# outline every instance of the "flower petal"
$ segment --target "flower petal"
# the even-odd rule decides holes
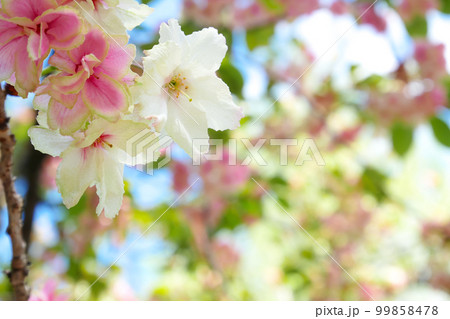
[[[72,147],[61,153],[62,160],[58,168],[56,180],[58,188],[62,196],[64,204],[67,208],[71,208],[77,204],[86,189],[94,184],[96,177],[97,159],[95,158],[97,154],[94,149],[87,148],[81,149]]]
[[[75,10],[67,7],[63,7],[55,10],[48,11],[41,16],[38,21],[40,23],[44,23],[48,26],[45,32],[49,39],[50,46],[55,49],[68,49],[80,44],[83,39],[81,33],[82,27],[82,23]]]
[[[60,135],[58,132],[42,127],[38,126],[34,126],[29,129],[28,134],[35,149],[43,153],[48,154],[54,157],[59,156],[70,146],[73,141],[72,137]]]
[[[26,40],[25,36],[20,38],[17,38],[9,42],[4,45],[0,46],[0,81],[8,80],[14,72],[14,68],[16,53],[21,50],[26,50]],[[25,49],[23,46],[25,43]]]
[[[97,154],[97,177],[95,185],[97,189],[97,194],[99,198],[99,202],[95,212],[99,215],[104,212],[106,218],[113,218],[118,215],[119,212],[122,205],[124,190],[123,175],[124,165],[119,163],[110,153],[102,149],[94,149]]]
[[[10,17],[25,17],[29,19],[33,20],[39,16],[47,10],[57,7],[56,1],[52,0],[2,0],[1,3],[2,10]]]
[[[160,38],[159,42],[160,44],[168,41],[172,41],[184,48],[188,48],[188,44],[184,33],[181,29],[181,27],[178,22],[178,21],[174,19],[170,19],[167,24],[165,23],[161,24],[160,29]]]
[[[208,124],[208,127],[220,131],[237,129],[240,125],[240,121],[244,115],[242,109],[234,103],[232,96],[227,85],[215,75],[194,79],[196,80],[193,82],[189,91],[193,100],[193,104],[205,112]]]
[[[81,59],[85,56],[91,54],[95,55],[98,60],[103,61],[108,53],[109,45],[105,38],[104,34],[100,30],[94,29],[87,33],[82,44],[78,47],[69,51],[69,56],[73,62],[77,64],[81,63]]]
[[[15,87],[18,92],[20,96],[25,98],[29,92],[34,92],[39,84],[39,79],[43,64],[43,60],[34,61],[30,58],[26,48],[27,48],[27,37],[21,37],[19,41],[20,41],[19,47],[23,48],[23,50],[18,50],[15,54],[15,61],[14,65],[15,75],[16,80]]]
[[[48,124],[51,129],[55,130],[59,129],[62,135],[70,135],[80,129],[89,117],[90,113],[84,104],[81,98],[78,99],[73,108],[69,109],[54,99],[51,99],[49,104],[48,111]]]
[[[49,77],[49,80],[52,85],[52,89],[58,91],[58,93],[67,94],[76,94],[80,92],[83,88],[89,75],[84,69],[73,75],[67,75],[64,73],[62,73]]]
[[[144,73],[140,81],[144,83],[145,90],[149,87],[153,87],[153,90],[160,90],[165,85],[167,78],[180,66],[183,52],[181,47],[173,41],[169,41],[162,44],[156,45],[150,50],[143,52],[147,55],[143,59]]]
[[[104,73],[117,80],[121,80],[124,76],[128,74],[130,69],[130,66],[135,57],[136,53],[136,47],[133,45],[127,45],[128,40],[126,37],[122,40],[120,39],[116,39],[117,43],[115,41],[111,41],[107,56],[102,62],[96,69],[96,72]]]
[[[14,23],[3,20],[2,21],[0,17],[0,45],[3,45],[7,43],[13,39],[19,37],[23,35],[23,29],[16,24]]]
[[[36,61],[37,60],[47,56],[50,50],[49,45],[49,41],[45,33],[41,30],[39,34],[35,32],[31,32],[31,33],[28,39],[28,43],[27,47],[28,53],[32,60]],[[42,24],[41,27],[42,29]]]
[[[206,69],[214,72],[219,69],[228,49],[225,37],[217,32],[216,28],[207,28],[187,36],[187,42],[189,43],[190,53],[185,55],[190,61],[203,66]]]
[[[119,4],[115,9],[117,15],[127,30],[131,30],[142,23],[154,10],[148,6],[144,4],[140,4],[134,0],[119,0]]]
[[[120,112],[125,111],[129,106],[129,96],[127,91],[124,86],[119,83],[119,82],[104,74],[98,74],[97,77],[92,77],[88,79],[81,93],[84,103],[95,113],[110,120],[116,120],[119,118]]]
[[[180,104],[175,104],[173,101],[169,102],[167,122],[166,121],[165,129],[170,137],[190,156],[197,155],[208,151],[204,149],[199,149],[198,145],[194,143],[195,139],[207,140],[209,138],[207,128],[207,122],[205,114],[201,111],[192,106],[189,102],[180,100]]]
[[[49,64],[58,68],[59,70],[72,74],[76,73],[76,66],[77,66],[69,57],[66,51],[57,51],[50,57],[49,62]]]

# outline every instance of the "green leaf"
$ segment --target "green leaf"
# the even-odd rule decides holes
[[[450,108],[450,76],[447,76],[443,81],[443,85],[445,86],[447,94],[447,100],[446,107],[449,108]]]
[[[430,120],[434,134],[436,138],[441,144],[445,146],[450,147],[450,129],[448,125],[442,120],[436,117],[435,117]]]
[[[246,36],[248,47],[250,50],[254,50],[256,47],[268,45],[271,38],[274,34],[274,26],[272,25],[269,25],[265,26],[252,29],[247,32],[247,38]]]
[[[406,29],[407,27],[408,32],[411,36],[412,37],[426,37],[428,32],[428,24],[425,16],[417,16],[414,18],[406,24]]]
[[[42,71],[41,75],[42,77],[46,77],[52,74],[57,72],[58,70],[57,68],[53,66],[50,66],[46,68]]]
[[[268,10],[273,13],[281,13],[283,12],[285,8],[282,3],[281,3],[277,0],[259,0],[260,3]]]
[[[387,197],[385,189],[386,179],[387,181],[387,176],[375,169],[368,166],[363,173],[361,177],[361,181],[360,182],[363,188],[366,192],[371,194],[380,202]]]
[[[400,122],[393,125],[391,129],[393,145],[395,151],[398,155],[403,156],[408,152],[412,144],[413,140],[413,128]]]
[[[441,10],[444,13],[450,14],[450,0],[441,0],[440,12]]]
[[[382,76],[378,75],[374,74],[375,75],[371,75],[363,80],[357,83],[357,86],[361,88],[366,89],[376,88],[386,79]]]

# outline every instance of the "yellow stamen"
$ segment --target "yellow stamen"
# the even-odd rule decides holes
[[[184,82],[186,81],[186,77],[181,78],[181,74],[177,74],[179,75],[173,77],[165,86],[172,93],[176,94],[175,97],[179,99],[180,94],[181,94],[186,97],[191,103],[193,99],[183,90],[187,90],[190,88]]]

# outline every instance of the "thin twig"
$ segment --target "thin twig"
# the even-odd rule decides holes
[[[8,126],[9,119],[6,115],[5,106],[6,92],[0,88],[0,139],[1,147],[0,176],[5,194],[5,198],[8,210],[9,224],[7,231],[11,238],[13,256],[11,264],[11,270],[7,273],[13,289],[15,300],[25,301],[29,299],[29,290],[26,285],[25,280],[28,274],[28,264],[26,254],[26,246],[22,234],[22,222],[21,218],[22,212],[22,199],[16,191],[14,184],[14,178],[12,173],[13,159],[13,155],[15,144],[15,139]]]

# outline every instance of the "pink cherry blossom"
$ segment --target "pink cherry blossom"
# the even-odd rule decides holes
[[[379,32],[383,32],[386,30],[387,24],[385,17],[384,17],[376,10],[376,6],[369,3],[367,4],[363,4],[358,7],[358,16],[360,16],[360,20],[362,24],[367,24],[371,25]]]
[[[435,115],[439,108],[446,103],[446,98],[445,89],[439,86],[438,86],[415,97],[409,96],[403,91],[384,93],[376,93],[372,92],[369,99],[369,106],[372,112],[376,114],[380,121],[387,123],[390,123],[396,120],[400,120],[412,123],[417,123],[434,115]]]
[[[86,34],[84,43],[80,46],[69,51],[58,51],[50,58],[49,63],[58,68],[61,72],[48,78],[46,84],[37,94],[47,94],[51,96],[48,108],[48,123],[51,129],[59,129],[62,134],[68,135],[78,130],[84,123],[91,113],[112,121],[118,120],[120,113],[127,110],[129,103],[129,94],[127,85],[130,84],[130,66],[135,54],[135,46],[126,46],[127,39],[120,38],[112,40],[98,30],[94,29]]]
[[[231,22],[226,20],[230,17],[230,12],[233,12],[234,0],[222,0],[208,1],[201,7],[196,0],[184,0],[184,10],[186,15],[193,18],[201,25],[211,25],[216,26],[223,25],[227,25]]]
[[[32,294],[29,300],[32,301],[65,301],[69,300],[68,296],[59,294],[57,294],[57,287],[58,285],[56,281],[52,280],[48,280],[45,284],[42,290]]]
[[[280,2],[286,9],[286,15],[291,18],[293,18],[299,16],[303,14],[309,14],[318,9],[319,9],[319,1],[317,0],[302,1],[294,0],[280,0]]]
[[[14,84],[17,91],[22,97],[26,97],[29,92],[35,91],[39,83],[39,79],[42,69],[43,62],[48,55],[51,49],[72,49],[83,41],[82,24],[75,10],[66,6],[59,7],[55,0],[3,0],[0,10],[0,80],[6,80]]]
[[[220,269],[222,271],[232,271],[237,267],[240,260],[240,255],[236,248],[230,243],[229,243],[215,239],[212,244],[212,253],[215,263]]]
[[[180,194],[184,192],[189,186],[189,180],[190,174],[189,167],[185,164],[181,162],[177,161],[175,161],[173,167],[174,176],[173,181],[173,187],[176,192]]]
[[[230,161],[230,156],[236,156],[235,154],[231,154],[226,150],[224,148],[222,159],[218,161],[208,161],[200,166],[200,174],[203,180],[205,187],[205,192],[210,194],[209,198],[220,197],[224,195],[233,193],[245,184],[250,176],[250,168],[247,166],[238,164],[234,165],[229,163],[234,161]]]
[[[417,16],[423,16],[429,11],[438,7],[438,0],[403,0],[398,8],[399,13],[405,20],[410,20]]]
[[[417,42],[415,46],[415,51],[414,56],[416,60],[419,64],[422,77],[438,81],[447,75],[446,67],[445,50],[445,46],[442,44],[433,44],[425,40]]]
[[[349,4],[343,0],[338,0],[334,2],[331,4],[330,9],[334,14],[338,15],[342,15],[347,13],[350,11]]]

